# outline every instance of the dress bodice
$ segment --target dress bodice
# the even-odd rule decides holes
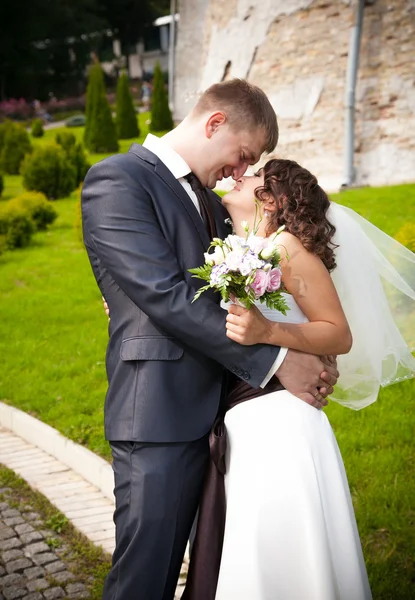
[[[296,324],[308,322],[308,320],[294,299],[292,295],[284,293],[282,294],[286,301],[289,308],[286,316],[276,310],[268,308],[266,305],[258,301],[255,304],[258,309],[268,320],[276,322],[287,323],[294,323]],[[227,309],[229,304],[222,301],[221,304],[222,308]]]
[[[265,304],[263,304],[258,301],[256,302],[256,306],[267,319],[271,321],[285,323],[294,323],[298,324],[307,322],[308,320],[294,299],[292,295],[283,293],[282,294],[286,301],[289,308],[286,316],[276,310],[268,308]]]

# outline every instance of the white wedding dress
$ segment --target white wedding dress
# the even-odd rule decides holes
[[[325,413],[312,407],[286,391],[279,391],[241,403],[227,413],[225,420],[228,438],[226,486],[227,509],[224,542],[216,600],[367,600],[372,597],[367,576],[346,475],[336,439]],[[269,320],[297,323],[308,321],[291,296],[286,296],[290,309],[286,317],[258,303],[258,307]]]

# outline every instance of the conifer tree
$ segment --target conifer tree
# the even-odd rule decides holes
[[[163,76],[159,63],[157,62],[154,70],[153,89],[151,105],[151,117],[150,130],[155,132],[168,131],[174,128],[172,115],[168,103],[168,96],[165,88]]]
[[[129,87],[129,82],[127,74],[124,71],[119,78],[117,83],[116,102],[116,123],[118,139],[128,139],[138,137],[139,131],[137,120],[137,115],[135,110],[131,93]]]

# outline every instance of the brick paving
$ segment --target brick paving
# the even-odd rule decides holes
[[[64,544],[56,547],[59,543],[52,530],[48,530],[40,514],[34,511],[28,504],[18,509],[14,507],[14,502],[8,499],[9,489],[0,489],[4,501],[0,501],[0,600],[13,600],[21,598],[27,600],[55,600],[61,598],[74,599],[89,598],[89,594],[85,586],[71,571],[70,567],[63,558],[68,549]]]
[[[73,581],[72,575],[61,558],[62,549],[46,548],[48,536],[53,537],[53,532],[47,532],[40,515],[30,510],[22,511],[10,506],[3,506],[0,500],[0,600],[13,600],[17,598],[25,598],[29,600],[55,600],[55,598],[87,598],[86,591],[79,588],[80,583]],[[4,428],[0,427],[0,462],[17,473],[32,487],[40,492],[68,518],[72,524],[96,545],[100,546],[107,552],[111,554],[114,548],[115,530],[112,517],[115,506],[104,494],[58,460]],[[188,564],[188,553],[186,553],[174,600],[180,600],[184,588]],[[14,585],[16,592],[11,591]],[[14,550],[15,554],[7,554]]]

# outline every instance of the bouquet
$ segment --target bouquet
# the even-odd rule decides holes
[[[258,301],[265,304],[268,308],[277,310],[286,316],[288,308],[283,292],[282,275],[280,266],[281,260],[280,250],[284,247],[278,244],[278,237],[284,227],[280,228],[275,234],[267,238],[256,236],[257,227],[250,233],[248,224],[242,221],[242,226],[246,234],[245,238],[235,235],[229,235],[224,239],[214,238],[205,256],[205,264],[200,267],[188,270],[197,278],[204,280],[207,284],[199,289],[193,298],[193,302],[199,298],[202,293],[209,289],[217,290],[225,302],[233,301],[249,309]]]

